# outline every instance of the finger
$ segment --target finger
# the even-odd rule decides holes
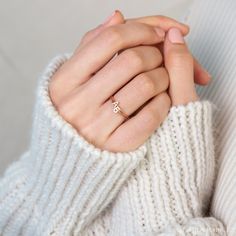
[[[194,65],[193,58],[186,45],[183,37],[180,31],[176,28],[171,28],[168,32],[167,36],[164,43],[164,54],[165,66],[169,74],[170,82],[169,92],[172,101],[172,105],[186,104],[191,101],[197,101],[198,97],[195,90],[194,79]]]
[[[171,18],[165,16],[161,16],[160,15],[156,16],[149,16],[136,18],[128,19],[126,21],[127,23],[131,23],[135,21],[138,22],[160,27],[166,31],[170,30],[169,29],[174,27],[179,29],[183,35],[187,35],[189,32],[189,26],[185,24],[179,22]],[[206,85],[210,82],[211,78],[211,77],[207,71],[200,65],[198,61],[194,58],[194,79],[196,84],[202,85]],[[161,51],[161,45],[163,44],[159,44],[158,47]]]
[[[194,58],[194,79],[195,83],[199,84],[200,85],[207,85],[211,80],[211,75],[200,65],[198,61]]]
[[[106,28],[112,25],[121,24],[125,22],[123,14],[118,10],[115,10],[104,22],[96,27],[96,28],[89,31],[84,35],[78,47],[79,48],[84,46],[85,45],[94,38]]]
[[[189,26],[185,24],[179,22],[173,19],[166,16],[156,15],[152,15],[154,16],[147,16],[143,17],[126,19],[126,23],[130,23],[137,22],[144,23],[152,26],[156,26],[161,28],[167,32],[170,28],[176,27],[177,28],[181,31],[183,35],[187,35],[189,32]]]
[[[119,103],[117,104],[122,110],[122,112],[128,116],[132,116],[136,111],[152,98],[163,92],[167,90],[169,83],[168,78],[168,74],[164,68],[157,68],[157,69],[147,72],[141,74],[136,77],[132,80],[119,91],[113,95],[114,99]],[[126,119],[124,116],[119,113],[115,114],[113,110],[114,106],[110,98],[101,108],[103,116],[103,124],[104,128],[109,122],[109,127],[103,130],[103,136],[107,139],[113,130],[120,126]]]
[[[138,75],[114,95],[115,101],[118,101],[118,105],[127,116],[133,116],[139,110],[153,97],[167,90],[169,84],[168,75],[164,68],[158,68]],[[98,111],[95,115],[90,111],[89,107],[93,107],[87,105],[88,108],[85,107],[87,120],[94,120],[93,117],[96,116],[96,120],[92,123],[97,127],[104,127],[103,129],[94,133],[95,127],[90,125],[90,124],[80,131],[84,133],[90,140],[94,140],[96,135],[98,135],[99,131],[100,142],[103,143],[107,140],[111,133],[127,119],[119,113],[113,113],[114,105],[111,99],[108,99],[103,105],[99,107]],[[81,98],[73,103],[76,104],[81,103]],[[75,109],[72,106],[70,109],[71,110]],[[83,105],[79,106],[83,108]],[[95,99],[90,99],[93,101]],[[94,101],[93,104],[94,107]]]
[[[158,67],[162,62],[162,56],[160,52],[157,48],[150,46],[138,46],[124,51],[111,61],[97,73],[93,77],[93,78],[86,83],[86,89],[87,93],[91,95],[96,94],[96,103],[102,104],[113,94],[133,78],[137,75],[143,72],[151,70]]]
[[[114,95],[115,100],[119,101],[122,106],[122,109],[127,115],[131,116],[135,112],[149,100],[153,97],[167,90],[169,83],[169,79],[168,74],[165,68],[160,67],[155,69],[138,75]]]
[[[165,92],[153,98],[150,102],[149,102],[134,116],[129,119],[120,126],[112,133],[107,141],[104,146],[105,150],[108,146],[111,151],[116,151],[120,150],[123,151],[127,151],[131,149],[133,150],[139,146],[146,141],[149,137],[160,125],[163,121],[167,115],[170,107],[170,98]]]
[[[211,78],[211,76],[202,66],[196,59],[196,58],[193,57],[194,61],[194,82],[197,84],[202,85],[206,85],[210,82]],[[162,54],[163,54],[164,48],[163,49],[164,44],[163,43],[159,43],[161,44],[156,45],[158,49],[159,49]]]
[[[120,24],[123,23],[127,23],[135,21],[142,23],[145,23],[153,26],[157,26],[162,27],[167,31],[172,27],[176,27],[180,29],[184,36],[185,34],[186,36],[186,32],[189,32],[189,26],[173,19],[165,16],[151,16],[128,19],[125,20],[123,14],[118,10],[116,10],[114,15],[111,19],[106,25],[106,27],[112,25]],[[211,76],[202,66],[197,60],[198,59],[194,58],[194,80],[196,84],[202,85],[206,85],[210,82],[211,78]],[[159,49],[163,52],[162,47],[163,47],[163,43],[161,43],[157,45]]]
[[[111,26],[107,28],[100,34],[91,41],[84,47],[76,54],[72,56],[68,65],[68,70],[73,76],[69,82],[73,82],[73,78],[77,80],[77,83],[82,83],[88,80],[88,77],[97,71],[109,61],[119,50],[140,45],[147,45],[154,44],[160,42],[164,40],[164,33],[161,29],[150,26],[140,23],[133,23],[131,24],[120,24],[115,26]]]
[[[189,31],[189,27],[185,24],[179,22],[171,18],[164,16],[151,16],[128,19],[125,20],[124,17],[120,11],[116,10],[114,15],[111,19],[111,20],[107,22],[105,26],[107,27],[107,26],[119,24],[124,23],[129,23],[134,21],[142,23],[145,23],[153,26],[157,26],[163,28],[167,32],[170,28],[175,27],[179,28],[183,34],[184,35],[186,35]],[[194,80],[196,84],[202,85],[206,85],[210,82],[211,78],[211,75],[200,65],[198,61],[194,57]],[[158,44],[160,50],[161,50],[163,44]],[[99,33],[103,29],[103,27],[97,32]]]
[[[171,18],[164,16],[152,16],[142,17],[130,19],[124,19],[123,15],[119,10],[115,10],[105,21],[105,22],[94,29],[86,33],[86,34],[82,39],[80,46],[89,41],[102,31],[104,29],[109,26],[125,23],[138,22],[148,24],[153,26],[157,26],[164,29],[166,31],[172,27],[178,27],[185,36],[189,31],[189,27],[185,24],[179,22]]]

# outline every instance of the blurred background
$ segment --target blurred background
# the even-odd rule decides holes
[[[176,19],[183,19],[182,17],[187,11],[193,0],[122,0],[118,1],[112,0],[101,0],[97,1],[85,0],[47,0],[34,1],[30,0],[16,1],[6,1],[0,0],[0,110],[0,175],[11,162],[17,159],[27,148],[29,144],[32,119],[32,111],[35,99],[35,90],[38,78],[50,59],[59,53],[70,52],[74,49],[85,32],[101,23],[116,9],[121,10],[126,18],[157,14],[167,15]]]

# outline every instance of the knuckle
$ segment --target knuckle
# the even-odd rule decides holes
[[[103,31],[104,36],[106,40],[112,44],[117,44],[115,45],[121,46],[123,43],[123,36],[119,27],[117,26],[112,26],[110,27],[109,27]]]
[[[162,15],[157,15],[156,17],[156,21],[157,20],[162,23],[165,24],[163,23],[168,23],[170,20],[171,19],[166,16]]]
[[[151,95],[155,94],[155,84],[151,77],[146,73],[141,74],[137,79],[138,81],[138,88],[144,96],[145,95]]]
[[[142,55],[138,50],[134,49],[130,49],[126,50],[126,52],[124,56],[126,57],[127,62],[132,64],[135,67],[142,67],[143,63],[143,59]]]
[[[150,57],[150,60],[147,60],[147,63],[150,64],[150,68],[155,68],[159,66],[160,66],[160,65],[163,61],[163,57],[160,51],[157,47],[149,46],[144,46],[144,52],[146,56],[146,58]]]

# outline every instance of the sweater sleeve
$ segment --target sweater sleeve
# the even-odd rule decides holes
[[[117,194],[121,186],[135,168],[144,157],[147,150],[145,143],[133,151],[127,152],[111,152],[99,149],[89,143],[68,123],[59,115],[51,102],[48,92],[48,86],[50,79],[55,72],[69,57],[65,55],[61,55],[53,59],[42,75],[38,85],[36,104],[33,117],[33,125],[31,142],[28,149],[20,159],[9,167],[0,181],[0,235],[69,235],[73,232],[77,232],[77,235],[108,205]]]
[[[150,138],[147,145],[148,149],[147,156],[144,163],[142,161],[122,189],[114,204],[113,208],[111,224],[111,231],[130,232],[122,235],[145,235],[149,236],[153,235],[193,235],[200,236],[205,235],[220,236],[227,235],[225,227],[221,221],[208,214],[208,209],[214,184],[215,174],[215,159],[212,120],[212,113],[213,105],[208,101],[196,101],[183,106],[172,107],[167,118],[163,123],[153,134]]]

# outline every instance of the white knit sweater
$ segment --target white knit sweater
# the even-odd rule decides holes
[[[236,137],[236,59],[236,0],[195,0],[185,20],[190,25],[191,29],[190,35],[187,39],[189,46],[194,54],[205,68],[210,72],[213,77],[211,84],[205,88],[198,87],[198,93],[202,99],[206,99],[211,101],[215,104],[217,108],[214,115],[215,136],[215,147],[217,166],[217,177],[215,183],[215,187],[210,209],[211,214],[224,223],[227,228],[227,235],[236,236]]]
[[[210,231],[214,228],[224,232],[223,225],[213,217],[203,218],[210,198],[214,178],[215,162],[211,119],[212,107],[209,101],[190,103],[186,106],[173,107],[166,120],[159,129],[157,129],[150,139],[136,150],[128,153],[114,153],[97,149],[80,136],[71,126],[62,119],[52,105],[48,93],[48,84],[52,75],[61,64],[66,61],[66,56],[59,56],[52,61],[41,78],[38,90],[31,144],[28,150],[19,161],[10,166],[1,182],[0,205],[0,229],[1,235],[114,235],[151,235],[159,233],[176,232],[185,232],[198,231],[198,235],[203,235],[199,230]]]
[[[37,94],[31,143],[27,152],[16,162],[9,167],[0,182],[0,235],[24,235],[35,236],[40,235],[125,236],[184,235],[226,235],[226,225],[214,215],[214,209],[209,212],[209,208],[216,176],[216,159],[214,143],[212,115],[213,105],[207,99],[182,106],[172,107],[165,121],[152,135],[146,142],[134,151],[123,153],[115,153],[98,149],[88,142],[69,124],[58,114],[50,100],[48,92],[48,84],[55,71],[68,59],[68,55],[60,55],[51,61],[40,79]]]

